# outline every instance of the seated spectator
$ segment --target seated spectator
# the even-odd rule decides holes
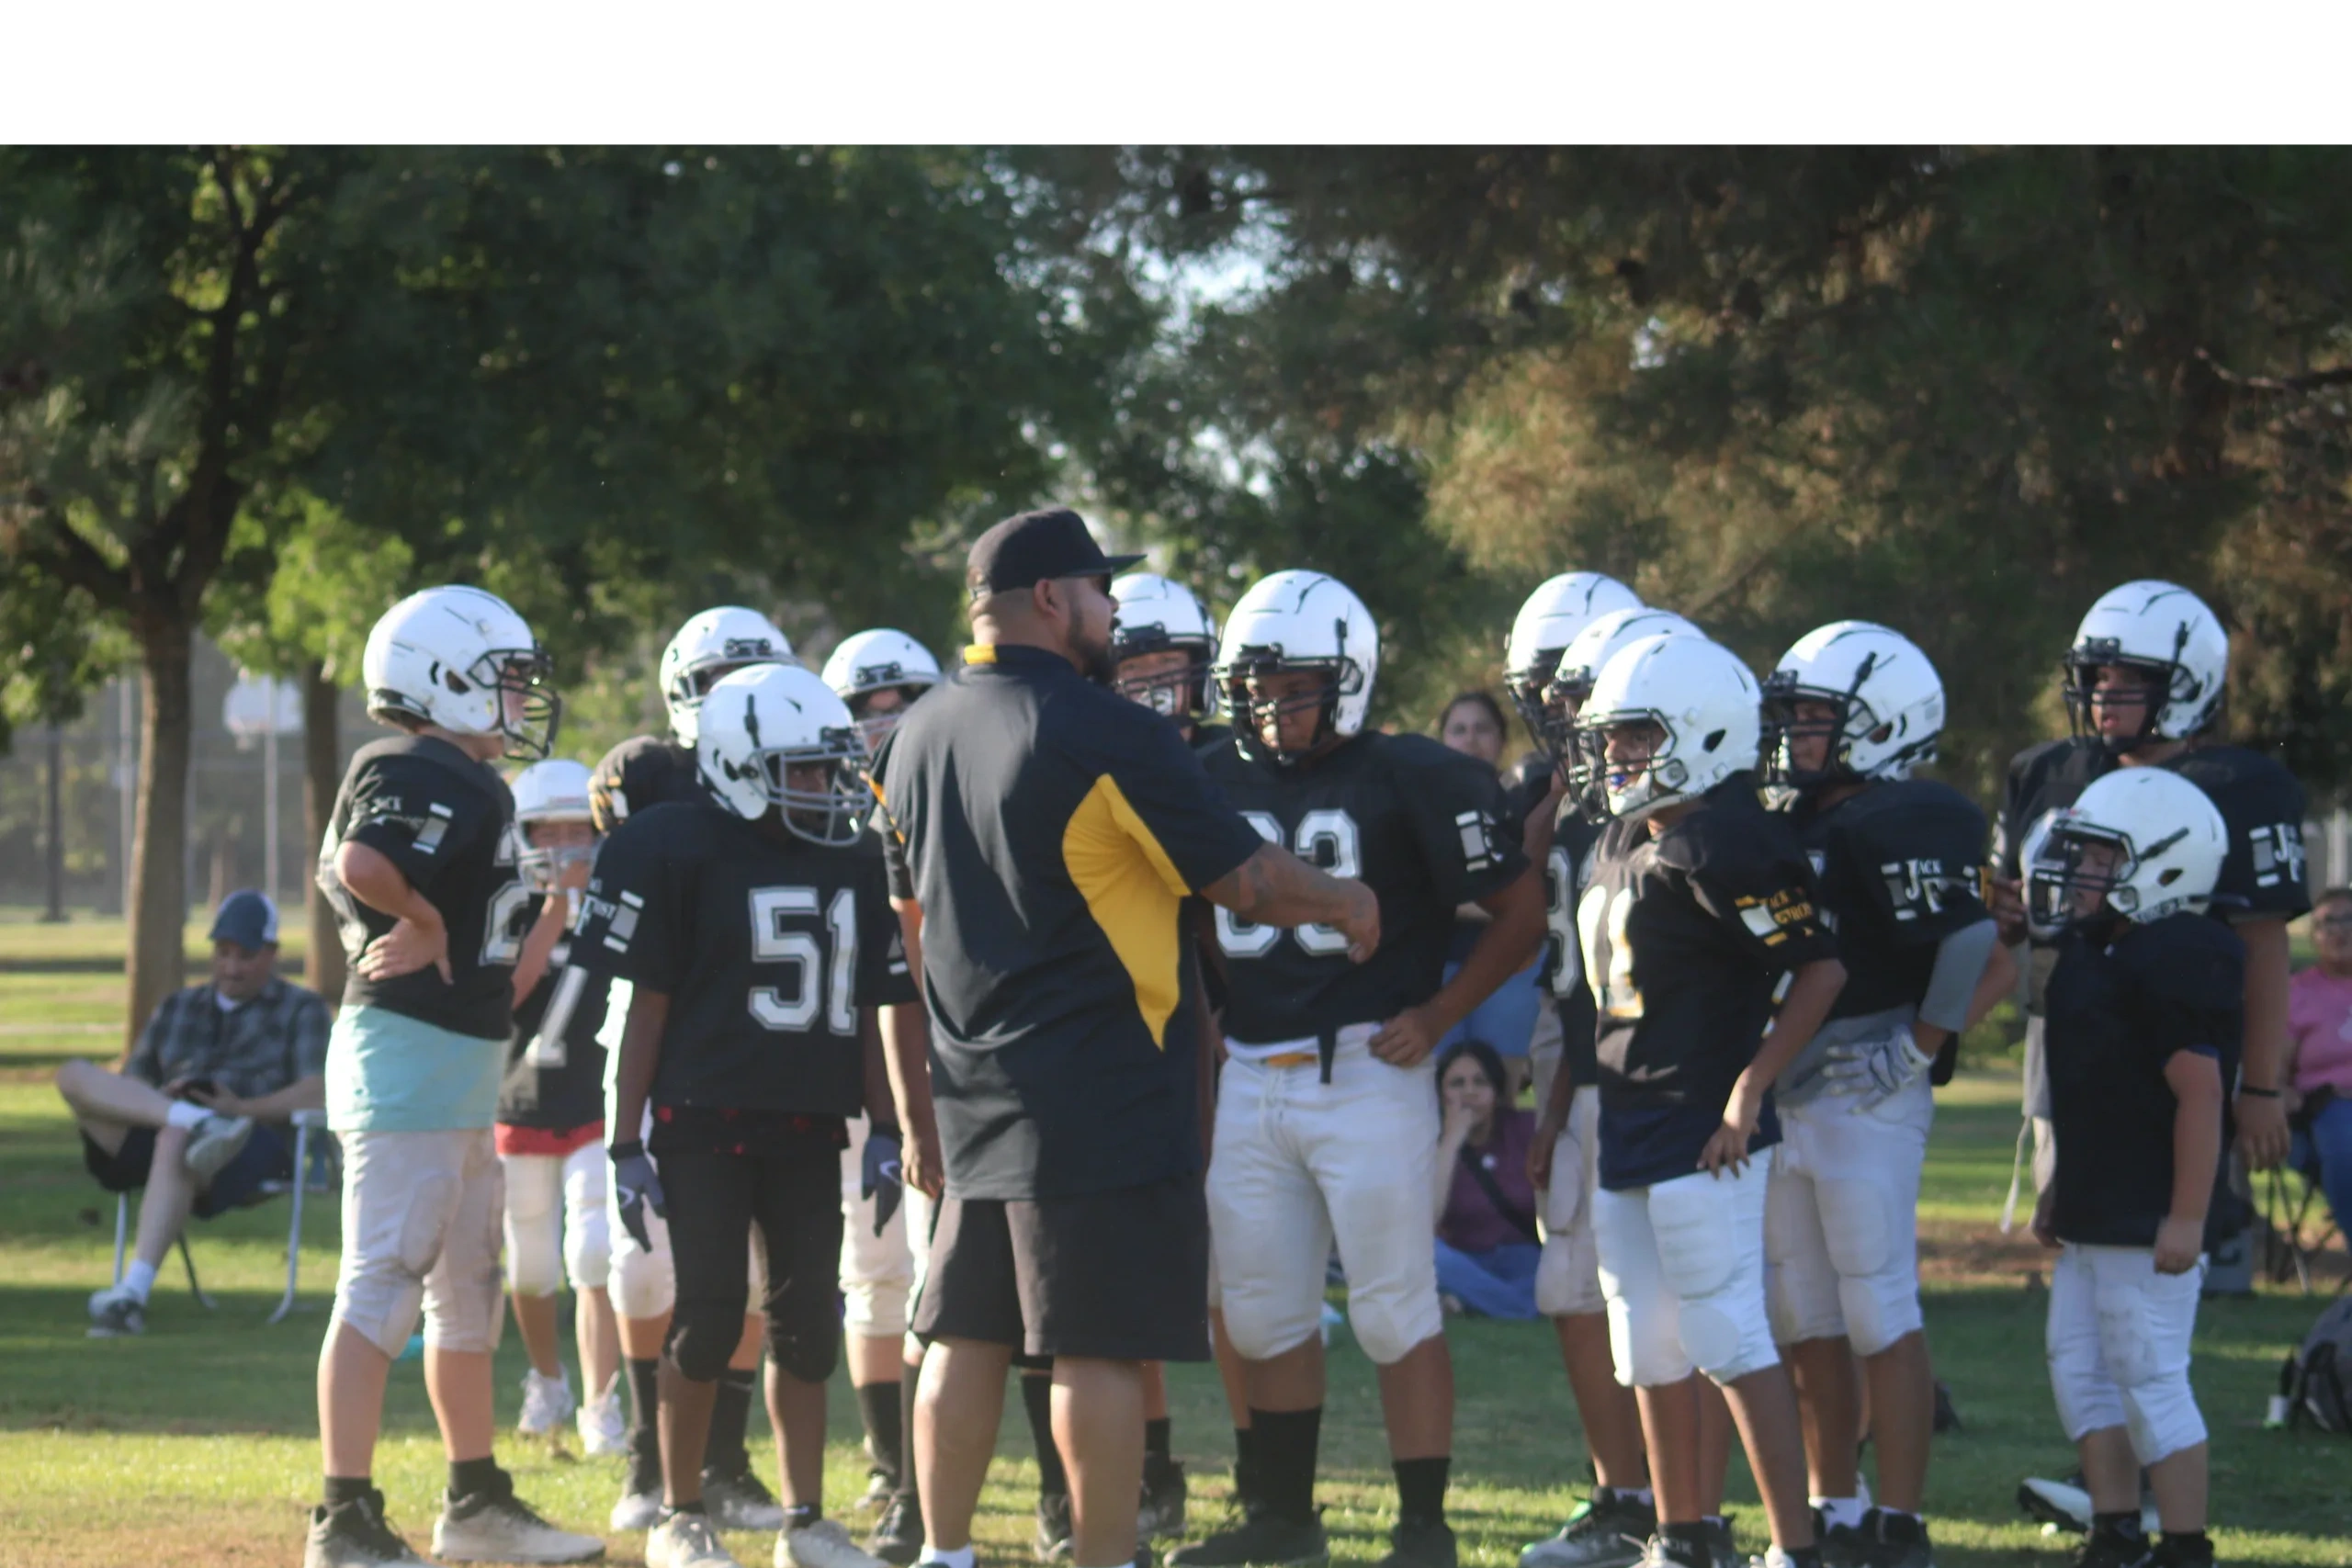
[[[66,1063],[57,1073],[56,1085],[80,1124],[86,1167],[103,1189],[118,1193],[143,1188],[134,1256],[119,1283],[94,1293],[89,1303],[93,1337],[142,1333],[145,1306],[157,1271],[190,1213],[204,1219],[255,1201],[266,1182],[290,1179],[293,1138],[280,1131],[295,1111],[323,1106],[322,1076],[330,1019],[321,997],[276,977],[277,910],[266,896],[251,890],[233,893],[220,906],[212,928],[211,980],[168,996],[147,1022],[119,1075],[86,1059]]]
[[[2321,895],[2311,918],[2317,964],[2296,974],[2290,987],[2290,1024],[2293,1053],[2290,1112],[2294,1140],[2291,1163],[2307,1171],[2316,1162],[2322,1186],[2339,1228],[2352,1237],[2352,888],[2336,888]]]
[[[1528,1175],[1526,1156],[1536,1120],[1531,1111],[1510,1108],[1504,1099],[1506,1077],[1503,1063],[1490,1044],[1474,1038],[1447,1049],[1440,1058],[1437,1077],[1443,1110],[1432,1202],[1436,1216],[1436,1261],[1440,1292],[1449,1309],[1489,1317],[1531,1320],[1538,1316],[1533,1283],[1541,1254],[1536,1197]]]
[[[1507,1062],[1506,1102],[1513,1101],[1528,1078],[1528,1052],[1544,1000],[1539,979],[1544,955],[1541,952],[1523,972],[1510,977],[1440,1041],[1441,1050],[1474,1038],[1485,1042]],[[1500,705],[1484,691],[1467,691],[1453,696],[1439,717],[1438,739],[1450,749],[1478,759],[1491,768],[1498,768],[1507,733]],[[1460,906],[1442,979],[1451,981],[1489,918],[1476,903]],[[1544,790],[1537,787],[1532,797],[1540,801]],[[1521,800],[1522,811],[1533,801]]]

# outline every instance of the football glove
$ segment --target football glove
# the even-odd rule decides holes
[[[639,1143],[612,1145],[609,1150],[616,1204],[624,1226],[641,1250],[651,1252],[653,1248],[644,1213],[649,1207],[656,1217],[666,1218],[666,1198],[654,1164]]]
[[[897,1132],[872,1131],[864,1145],[861,1172],[861,1199],[873,1202],[875,1210],[874,1235],[880,1235],[900,1202],[903,1192],[902,1138]]]
[[[1833,1092],[1854,1095],[1863,1110],[1872,1109],[1896,1094],[1929,1069],[1933,1058],[1918,1050],[1911,1026],[1905,1022],[1884,1034],[1842,1042],[1829,1047],[1822,1070]]]

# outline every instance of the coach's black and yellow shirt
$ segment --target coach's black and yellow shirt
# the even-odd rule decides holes
[[[1241,865],[1262,840],[1220,797],[1172,724],[1082,677],[1064,658],[1041,649],[967,649],[965,663],[908,713],[873,767],[887,821],[895,891],[922,907],[923,987],[932,1021],[933,1081],[950,1191],[959,1198],[1020,1199],[1086,1193],[1164,1179],[1200,1167],[1194,987],[1182,901]]]

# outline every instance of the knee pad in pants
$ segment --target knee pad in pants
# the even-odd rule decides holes
[[[804,1382],[822,1384],[838,1365],[843,1322],[834,1307],[832,1292],[780,1292],[768,1300],[764,1339],[772,1360],[783,1371]]]
[[[1659,1269],[1679,1303],[1678,1333],[1684,1353],[1697,1368],[1722,1384],[1778,1363],[1762,1290],[1763,1209],[1769,1173],[1763,1162],[1752,1162],[1740,1176],[1711,1177],[1703,1173],[1659,1184],[1649,1189],[1649,1219],[1656,1238]]]
[[[575,1291],[603,1289],[608,1285],[611,1261],[605,1155],[601,1146],[592,1145],[577,1152],[566,1162],[565,1181],[564,1261],[568,1279]]]
[[[2098,1336],[2103,1357],[2119,1390],[2133,1451],[2144,1466],[2206,1440],[2207,1432],[2188,1379],[2189,1345],[2202,1269],[2177,1276],[2157,1275],[2151,1267],[2144,1280],[2102,1287],[2098,1295]]]
[[[1784,1167],[1781,1159],[1789,1145],[1774,1150],[1776,1166],[1766,1204],[1767,1303],[1775,1339],[1782,1346],[1839,1337],[1848,1332],[1837,1270],[1830,1256],[1814,1177]]]
[[[1597,1100],[1588,1090],[1578,1090],[1572,1105],[1570,1122],[1555,1145],[1551,1184],[1544,1196],[1545,1233],[1534,1283],[1538,1311],[1548,1316],[1584,1315],[1604,1313],[1607,1302],[1600,1280],[1598,1247],[1592,1221],[1593,1155],[1597,1145]]]
[[[552,1156],[525,1155],[502,1156],[505,1168],[504,1233],[509,1288],[518,1295],[539,1297],[554,1294],[560,1281],[559,1233],[563,1225],[557,1201],[560,1167]]]
[[[690,1299],[679,1302],[673,1313],[666,1346],[670,1358],[684,1376],[695,1382],[714,1382],[726,1371],[743,1334],[743,1313]]]
[[[1923,1325],[1911,1253],[1897,1232],[1891,1194],[1884,1188],[1867,1181],[1841,1179],[1815,1182],[1828,1257],[1837,1273],[1837,1290],[1848,1337],[1857,1354],[1873,1357]]]
[[[645,1215],[651,1248],[639,1247],[618,1217],[607,1212],[607,1234],[609,1251],[607,1287],[616,1311],[623,1316],[637,1319],[658,1318],[673,1312],[676,1297],[674,1269],[670,1254],[666,1223],[648,1211]]]

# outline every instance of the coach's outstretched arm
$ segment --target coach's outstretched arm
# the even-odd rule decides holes
[[[1237,869],[1200,890],[1202,897],[1253,923],[1287,927],[1316,923],[1339,928],[1349,939],[1348,957],[1360,964],[1371,958],[1380,942],[1380,914],[1376,897],[1363,881],[1329,875],[1271,842],[1263,844]]]

